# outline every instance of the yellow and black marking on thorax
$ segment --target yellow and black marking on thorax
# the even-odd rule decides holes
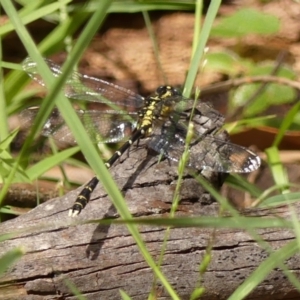
[[[105,164],[108,169],[121,157],[123,153],[129,149],[131,145],[140,139],[147,137],[151,135],[153,131],[153,122],[157,119],[165,119],[169,117],[174,109],[175,101],[171,99],[177,96],[177,97],[181,95],[177,90],[170,86],[160,86],[156,91],[155,96],[150,96],[145,99],[145,104],[143,108],[139,111],[138,116],[138,120],[136,128],[133,133],[129,140],[122,145],[112,156]],[[83,189],[77,198],[69,213],[70,216],[74,216],[78,215],[81,211],[87,204],[93,191],[97,185],[99,181],[97,177],[93,177]]]
[[[140,110],[139,115],[139,121],[136,129],[142,129],[144,132],[144,136],[148,136],[152,134],[153,121],[157,119],[165,119],[169,117],[174,108],[175,102],[171,100],[174,96],[178,96],[181,94],[177,90],[170,86],[160,86],[156,91],[155,96],[150,96],[145,99],[145,106]]]

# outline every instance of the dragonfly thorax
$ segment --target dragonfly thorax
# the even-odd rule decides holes
[[[168,118],[174,110],[174,106],[176,103],[175,99],[182,95],[177,89],[170,86],[161,86],[157,88],[157,89],[154,95],[150,96],[145,99],[145,106],[140,110],[139,115],[139,120],[137,128],[143,129],[143,135],[147,136],[151,135],[153,126],[153,121],[157,119],[163,120]]]

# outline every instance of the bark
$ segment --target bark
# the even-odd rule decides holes
[[[75,220],[68,217],[68,210],[72,205],[79,190],[71,192],[64,196],[44,203],[28,213],[0,225],[1,234],[18,232],[14,237],[1,243],[0,256],[19,245],[26,250],[26,254],[10,268],[0,279],[1,288],[0,299],[76,299],[66,284],[66,279],[72,282],[87,299],[120,299],[119,289],[123,289],[134,299],[145,299],[150,291],[153,283],[153,272],[144,260],[131,236],[124,225],[79,224],[87,220],[118,216],[102,186],[95,191],[89,204]],[[177,177],[176,167],[166,160],[156,164],[157,156],[152,156],[143,148],[133,147],[129,157],[124,159],[110,171],[122,190],[131,212],[137,217],[150,216],[166,216],[169,211]],[[268,255],[253,239],[248,233],[240,230],[218,229],[215,233],[212,251],[212,260],[201,281],[206,290],[204,299],[226,299],[256,268]],[[213,229],[197,228],[172,228],[161,268],[181,299],[188,299],[198,282],[199,276],[198,268],[213,234]],[[194,179],[187,175],[182,185],[181,200],[177,214],[184,216],[200,215],[213,216],[218,215],[218,206]],[[251,299],[299,299],[299,294],[280,269],[275,269],[251,294]],[[154,259],[158,261],[166,228],[154,226],[138,226],[148,249]],[[260,235],[274,248],[278,249],[294,238],[294,234],[287,230],[259,230]],[[275,215],[284,218],[288,218],[288,207],[280,207],[276,211],[260,210],[251,214],[264,216]],[[295,275],[299,275],[300,263],[298,257],[293,257],[287,262],[287,266],[292,269]],[[155,288],[157,299],[170,299],[159,281]],[[206,174],[217,186],[222,180],[218,174]],[[300,210],[296,204],[295,209]]]

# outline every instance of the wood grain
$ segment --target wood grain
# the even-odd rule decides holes
[[[15,219],[0,225],[0,233],[19,232],[15,237],[1,243],[0,256],[16,247],[23,247],[27,253],[0,278],[0,299],[75,299],[65,283],[66,279],[74,283],[87,299],[120,299],[119,289],[123,289],[134,299],[145,299],[150,291],[153,280],[153,273],[143,258],[125,226],[115,225],[79,224],[84,221],[118,216],[104,190],[100,186],[93,195],[93,199],[77,219],[67,218],[68,211],[79,191],[71,192],[61,198],[57,198],[42,204],[28,213]],[[138,217],[149,216],[168,216],[177,176],[176,167],[166,160],[156,164],[157,157],[150,155],[146,149],[132,147],[129,158],[125,157],[110,171],[123,192],[131,213]],[[226,299],[256,268],[268,255],[246,231],[217,229],[212,251],[212,260],[203,278],[202,283],[206,290],[204,299]],[[195,228],[172,228],[162,266],[162,270],[182,300],[188,299],[199,278],[198,268],[213,233],[213,229]],[[183,216],[217,216],[219,207],[194,179],[186,176],[182,186],[181,201],[177,214]],[[275,269],[258,287],[251,295],[253,299],[280,299],[289,295],[288,299],[297,299],[299,295],[280,269]],[[155,260],[159,259],[165,227],[138,226],[148,249]],[[258,232],[274,249],[278,249],[294,238],[294,234],[287,230],[263,230]],[[275,215],[284,218],[289,216],[288,207],[282,207],[275,211],[261,210],[250,214],[265,216]],[[298,255],[287,262],[287,266],[293,270],[294,275],[300,276]],[[155,287],[158,299],[169,299],[168,295],[159,282]],[[220,177],[210,173],[212,182],[220,183]]]

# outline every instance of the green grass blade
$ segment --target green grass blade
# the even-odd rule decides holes
[[[77,288],[75,284],[66,278],[65,277],[64,282],[69,289],[73,294],[74,295],[75,295],[77,300],[86,300],[87,298],[83,296],[79,290]]]
[[[4,79],[2,67],[0,67],[0,142],[5,138],[8,136],[8,124],[6,108],[6,100],[4,90]],[[3,59],[2,42],[2,38],[0,35],[0,61],[4,60]],[[1,14],[1,6],[0,8],[0,16]]]
[[[56,11],[68,3],[72,2],[72,0],[62,0],[55,2],[37,9],[35,7],[31,7],[34,9],[27,14],[27,9],[25,12],[25,16],[24,13],[21,9],[21,11],[19,15],[23,24],[28,24],[34,21],[44,17],[52,12]],[[8,33],[14,30],[14,25],[12,19],[5,24],[0,27],[0,35],[3,35]]]
[[[279,129],[278,134],[277,134],[272,146],[274,147],[278,147],[280,143],[286,132],[289,128],[300,109],[300,102],[298,101],[289,111],[284,118]]]
[[[292,241],[287,244],[280,249],[271,254],[267,259],[263,261],[255,271],[238,287],[228,299],[229,300],[239,299],[243,299],[263,281],[272,270],[282,264],[288,259],[299,251],[298,246],[296,241]]]
[[[267,155],[270,168],[274,180],[276,184],[284,194],[289,192],[289,183],[288,176],[280,160],[280,157],[279,152],[277,147],[272,147],[265,150],[265,151]]]
[[[230,174],[226,179],[226,184],[227,184],[236,189],[250,193],[251,195],[255,197],[259,197],[262,193],[262,191],[253,184],[251,184],[248,180],[237,174]]]
[[[63,162],[68,158],[78,152],[80,149],[77,145],[76,147],[70,148],[55,154],[50,157],[46,158],[43,160],[37,163],[33,166],[29,168],[26,172],[27,175],[30,179],[32,181],[36,179],[42,175],[47,171],[57,165]]]
[[[186,97],[190,97],[192,90],[198,71],[199,67],[210,32],[214,21],[221,3],[221,0],[211,1],[201,32],[199,38],[199,42],[196,48],[196,50],[192,58],[191,62],[185,83],[184,88],[183,95]]]
[[[145,218],[141,219],[121,220],[111,220],[110,223],[117,224],[122,224],[127,222],[135,224],[141,224],[161,226],[184,227],[184,228],[189,227],[210,228],[221,229],[223,228],[245,230],[250,231],[253,229],[271,228],[292,229],[294,224],[290,221],[274,217],[265,218],[257,217],[247,217],[243,216],[233,217],[210,217],[202,216],[200,217],[187,217],[165,218]],[[94,222],[99,222],[97,221],[91,221]]]
[[[289,193],[273,196],[266,199],[258,206],[261,208],[270,208],[278,206],[285,205],[288,203],[290,204],[292,203],[299,202],[300,200],[300,192],[295,192],[297,193]]]
[[[167,77],[162,67],[162,65],[159,53],[159,48],[155,34],[152,27],[151,21],[149,15],[149,13],[145,11],[142,12],[148,33],[151,40],[154,53],[155,59],[157,63],[157,66],[163,78],[164,83],[167,84]]]
[[[203,0],[198,0],[196,1],[195,14],[195,23],[194,28],[192,52],[192,57],[193,57],[196,51],[197,45],[199,44],[199,40],[201,31],[202,17],[203,4]]]
[[[131,298],[122,290],[119,291],[121,296],[123,300],[131,300]]]
[[[25,254],[24,250],[23,250],[20,248],[16,248],[4,254],[0,259],[0,276],[11,266]]]

